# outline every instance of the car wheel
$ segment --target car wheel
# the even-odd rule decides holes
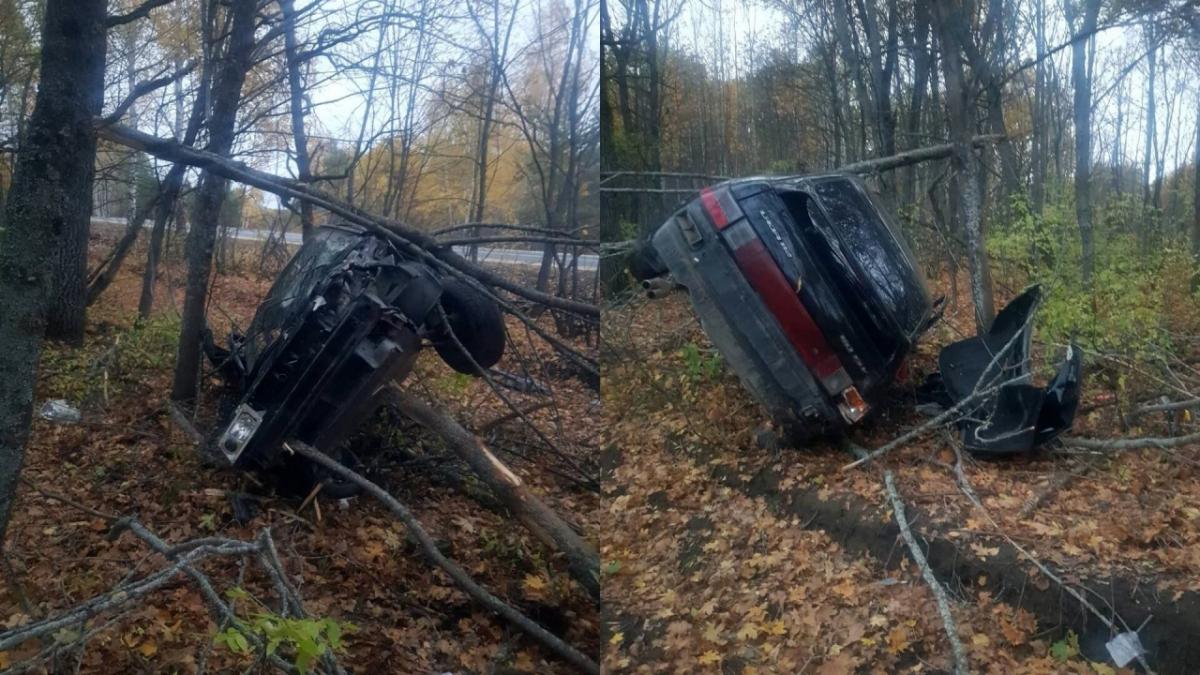
[[[440,302],[453,337],[444,329],[445,334],[433,343],[436,350],[445,363],[460,373],[478,375],[480,368],[487,369],[499,362],[504,352],[506,337],[504,322],[499,306],[490,298],[464,282],[454,279],[447,279],[442,281],[443,289]],[[464,347],[466,352],[455,342],[454,338]]]
[[[667,275],[666,267],[662,262],[656,250],[648,239],[640,238],[635,243],[626,260],[627,268],[637,281],[646,281]]]

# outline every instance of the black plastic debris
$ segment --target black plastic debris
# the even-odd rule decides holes
[[[1027,289],[999,312],[990,330],[985,334],[950,344],[939,353],[939,372],[928,378],[922,389],[922,400],[948,408],[962,406],[958,422],[964,446],[973,453],[984,455],[1004,455],[1028,452],[1050,441],[1071,427],[1079,401],[1081,374],[1080,350],[1073,344],[1069,346],[1055,377],[1043,388],[1033,385],[1030,364],[1033,319],[1041,299],[1041,288],[1035,285]]]

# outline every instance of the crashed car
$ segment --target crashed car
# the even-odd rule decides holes
[[[354,492],[352,485],[338,482],[309,460],[281,451],[284,442],[295,438],[330,454],[375,409],[376,393],[387,384],[408,375],[422,346],[430,343],[449,366],[462,373],[475,374],[496,364],[503,355],[506,338],[501,312],[491,297],[462,281],[439,276],[429,267],[402,254],[389,240],[354,226],[336,225],[319,228],[281,271],[244,334],[231,334],[228,348],[219,348],[206,336],[206,352],[229,386],[210,443],[232,465],[273,475],[285,492],[304,493],[321,483],[326,495],[337,496]],[[338,456],[345,463],[353,464],[352,457]]]
[[[701,190],[699,195],[670,216],[648,240],[640,243],[629,268],[651,288],[650,279],[669,275],[673,284],[685,287],[704,330],[749,391],[764,406],[786,438],[793,442],[842,430],[861,421],[882,399],[881,395],[895,379],[919,338],[939,317],[925,281],[892,216],[857,177],[834,175],[747,178],[728,181]],[[981,433],[968,435],[968,448],[996,447],[991,439],[1005,437],[1011,425],[1040,419],[1041,404],[1055,396],[1003,389],[973,402],[969,412],[977,416],[994,415]],[[990,374],[951,359],[942,366],[953,372],[934,396],[949,399],[962,392],[963,380]],[[1074,409],[1066,400],[1045,418],[1057,417],[1055,430],[1069,426]],[[984,352],[1001,337],[1012,338],[1008,320],[1020,313],[1019,308],[997,320],[1002,336],[983,340]],[[1028,348],[1011,351],[1006,373],[1027,366]],[[980,347],[952,347],[949,352],[975,364]],[[1065,376],[1079,392],[1077,366]],[[1032,435],[1031,444],[1053,436],[1047,432]],[[1055,391],[1062,399],[1071,397],[1066,384]]]

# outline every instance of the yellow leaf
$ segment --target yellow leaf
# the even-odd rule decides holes
[[[698,662],[702,665],[709,665],[718,663],[721,659],[719,654],[714,650],[707,651],[699,657]]]
[[[619,645],[623,640],[623,632],[618,631],[612,634],[610,638],[609,643],[613,645]]]
[[[786,635],[787,631],[784,622],[781,620],[776,620],[767,623],[763,627],[764,631],[769,635],[778,636]]]
[[[890,631],[887,637],[888,645],[888,651],[893,654],[898,654],[908,648],[910,644],[908,630],[903,626],[897,626]]]
[[[990,638],[985,634],[980,633],[976,634],[972,637],[972,641],[975,646],[984,647],[990,645]]]
[[[545,590],[547,585],[545,580],[542,576],[530,574],[525,576],[523,583],[524,588],[529,591],[538,592]]]
[[[157,652],[157,644],[153,641],[147,640],[138,647],[138,650],[143,656],[148,658],[154,656]]]
[[[758,636],[758,627],[753,623],[747,623],[739,629],[736,635],[739,640],[755,640]]]

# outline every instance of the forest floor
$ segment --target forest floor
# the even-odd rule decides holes
[[[824,673],[949,672],[951,648],[930,591],[900,538],[884,488],[883,470],[892,470],[914,532],[953,601],[953,618],[973,671],[997,673],[1114,673],[1104,646],[1113,631],[1031,563],[1034,557],[1093,604],[1120,631],[1138,628],[1151,665],[1159,673],[1196,672],[1200,566],[1200,446],[1101,453],[1047,449],[1028,456],[985,462],[963,455],[963,473],[984,507],[972,505],[953,470],[957,458],[949,431],[927,434],[862,467],[843,469],[853,458],[838,441],[820,441],[799,449],[762,450],[754,438],[764,419],[760,409],[711,347],[682,292],[660,300],[632,299],[606,314],[604,364],[606,507],[600,550],[604,563],[605,659],[610,672]],[[939,348],[972,332],[966,297],[925,337],[892,401],[849,435],[849,440],[871,450],[926,420],[914,410],[914,388],[934,368]],[[1142,419],[1142,428],[1119,429],[1111,377],[1088,364],[1076,435],[1098,438],[1171,435],[1161,418]],[[1187,415],[1173,431],[1176,435],[1197,430]],[[1039,346],[1037,359],[1053,363],[1060,355]]]
[[[434,571],[403,527],[378,502],[362,496],[339,502],[320,499],[298,512],[299,500],[275,496],[240,472],[205,468],[166,410],[177,337],[183,267],[169,262],[159,286],[156,315],[139,327],[134,327],[144,252],[135,249],[113,285],[89,312],[87,340],[79,350],[49,343],[43,351],[32,436],[9,534],[0,600],[0,625],[9,628],[45,617],[109,589],[129,573],[158,570],[164,561],[127,533],[110,541],[105,521],[45,495],[59,494],[99,512],[135,517],[172,544],[211,534],[247,540],[269,527],[309,614],[355,625],[338,659],[352,672],[544,673],[570,671],[520,632],[477,606],[440,570]],[[488,589],[596,659],[599,655],[599,615],[594,603],[568,576],[565,565],[512,519],[486,508],[445,483],[444,472],[468,472],[445,459],[441,442],[405,420],[383,415],[362,436],[380,449],[367,462],[366,474],[411,508],[443,550]],[[205,661],[209,672],[238,672],[254,666],[250,658],[213,644],[218,628],[195,586],[182,576],[121,616],[104,615],[91,625],[115,618],[115,624],[89,638],[78,658],[79,672],[192,673]],[[423,356],[405,384],[444,404],[467,429],[489,428],[483,439],[553,507],[595,542],[599,524],[598,495],[542,472],[539,445],[518,420],[489,425],[509,412],[481,381],[452,372],[433,354]],[[575,379],[553,379],[553,404],[529,414],[569,455],[594,464],[601,421],[597,394]],[[211,305],[217,336],[231,323],[246,327],[272,276],[253,271],[255,254],[248,250],[240,268],[215,277]],[[223,559],[203,564],[221,592],[238,586],[250,595],[235,606],[248,617],[259,611],[256,601],[273,602],[272,586],[258,567]],[[81,424],[57,424],[37,418],[37,405],[61,397],[82,408]],[[526,330],[514,322],[503,368],[518,353],[549,349],[525,340]],[[257,513],[248,523],[235,520],[230,494],[254,493]],[[0,671],[34,655],[42,645],[30,643],[0,655]],[[111,238],[93,241],[93,262],[111,247]],[[523,408],[540,399],[513,392],[510,396]],[[405,462],[392,448],[419,455]],[[78,625],[58,637],[71,640]]]

